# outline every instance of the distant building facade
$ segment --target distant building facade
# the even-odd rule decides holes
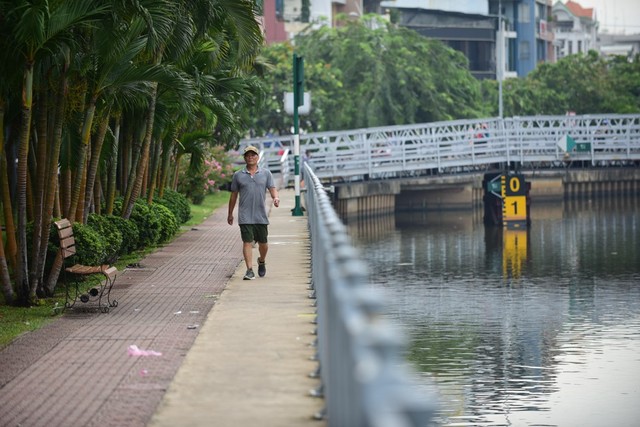
[[[523,77],[535,69],[539,63],[548,62],[555,62],[554,41],[554,33],[550,21],[552,14],[552,0],[517,0],[505,1],[491,0],[490,4],[492,13],[498,12],[504,19],[508,31],[515,33],[515,38],[509,38],[509,45],[508,69],[515,71],[518,77]]]
[[[616,55],[624,56],[630,59],[640,54],[640,33],[631,35],[617,34],[608,34],[604,33],[598,35],[597,44],[599,52],[605,57],[610,57]]]
[[[469,60],[472,74],[479,78],[497,78],[499,67],[503,67],[505,77],[525,76],[541,62],[555,62],[555,52],[553,47],[554,35],[549,23],[552,9],[551,0],[480,0],[451,2],[446,0],[391,0],[380,3],[382,7],[398,9],[402,14],[401,25],[411,28],[426,36],[438,39],[455,49],[462,51]],[[504,42],[502,65],[499,57],[498,38]],[[502,37],[498,34],[502,27]]]
[[[499,19],[486,14],[466,13],[455,11],[439,9],[407,8],[401,7],[399,25],[409,28],[426,37],[439,40],[462,53],[468,58],[470,71],[477,79],[496,79],[496,31]],[[382,7],[392,2],[383,2]]]
[[[310,25],[315,26],[323,25],[334,26],[338,15],[343,14],[347,16],[359,17],[366,13],[378,13],[380,1],[368,0],[310,0],[306,1],[300,0],[262,0],[263,13],[262,18],[263,28],[267,44],[286,41]]]
[[[584,8],[578,3],[571,0],[565,3],[558,1],[553,5],[553,19],[556,43],[555,46],[556,57],[559,59],[569,55],[581,53],[587,53],[588,51],[597,49],[597,44],[598,22],[596,18],[596,11],[592,8]]]

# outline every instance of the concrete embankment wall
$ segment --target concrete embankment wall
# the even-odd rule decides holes
[[[336,185],[333,199],[336,210],[343,218],[355,216],[372,216],[388,214],[397,211],[417,211],[462,210],[482,206],[484,191],[482,187],[483,173],[449,176],[433,176],[383,181],[369,181]],[[640,168],[604,168],[598,169],[547,171],[523,171],[526,181],[531,183],[530,197],[533,203],[549,202],[566,199],[588,199],[609,196],[640,196]]]

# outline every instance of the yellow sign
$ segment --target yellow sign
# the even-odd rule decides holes
[[[502,189],[502,197],[511,196],[526,196],[526,184],[523,175],[513,174],[515,175],[504,175],[501,177]]]
[[[503,199],[503,221],[526,221],[527,217],[526,200],[526,196],[508,196]]]
[[[510,221],[527,221],[526,191],[526,184],[523,176],[518,174],[509,175],[503,174],[501,178],[502,214],[502,220],[504,224]]]

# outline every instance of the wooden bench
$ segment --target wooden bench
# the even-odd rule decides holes
[[[76,255],[76,245],[74,237],[72,225],[68,219],[63,219],[54,223],[58,231],[61,254],[63,258],[63,277],[66,293],[66,299],[64,308],[72,308],[79,301],[84,304],[88,304],[87,308],[93,307],[99,309],[102,313],[107,313],[111,307],[117,307],[118,301],[110,299],[110,293],[116,278],[117,268],[108,264],[96,266],[91,266],[79,264],[74,264],[68,266],[70,259]],[[83,278],[95,274],[99,274],[103,275],[105,280],[98,285],[86,289],[81,289],[81,285]],[[75,292],[72,299],[72,293],[68,280],[67,275],[72,275],[75,277],[74,284]],[[106,298],[106,302],[103,302],[103,298]]]

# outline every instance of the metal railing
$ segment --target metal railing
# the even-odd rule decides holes
[[[637,165],[640,160],[640,115],[587,115],[581,116],[540,116],[465,120],[305,134],[300,135],[301,152],[309,151],[310,163],[318,177],[325,180],[348,181],[367,179],[399,178],[427,174],[441,174],[482,171],[496,164],[511,164],[517,162],[522,169],[542,169],[565,168],[572,165],[588,166],[620,166]],[[293,147],[293,135],[242,140],[241,145],[255,145],[261,147],[269,159],[285,148]],[[571,150],[564,150],[560,141],[568,137],[576,144]]]
[[[304,171],[308,188],[305,194],[312,249],[312,282],[317,304],[317,345],[322,394],[326,406],[322,415],[331,427],[397,427],[426,426],[433,417],[435,409],[435,398],[412,382],[403,353],[405,342],[398,330],[383,318],[384,298],[369,285],[367,266],[361,261],[349,240],[346,229],[335,212],[321,182],[307,164]]]

